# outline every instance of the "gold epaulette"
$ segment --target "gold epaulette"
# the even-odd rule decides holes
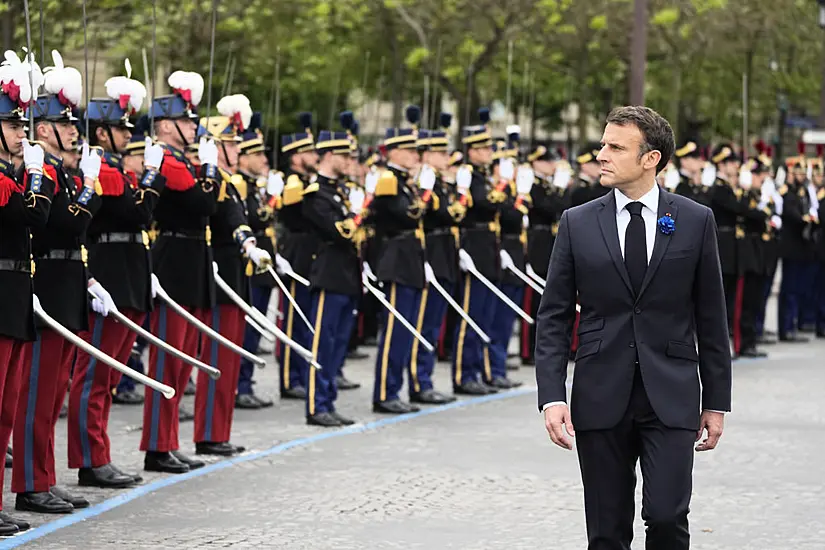
[[[227,181],[223,180],[222,180],[220,185],[221,185],[218,198],[218,202],[222,202],[227,199],[227,194],[226,189]]]
[[[437,194],[433,193],[431,196],[432,209],[437,211],[440,207],[440,200]]]
[[[318,191],[320,187],[318,183],[316,182],[309,185],[303,190],[302,195],[304,195],[314,193]]]
[[[394,173],[388,169],[382,172],[376,185],[375,196],[394,196],[398,194],[398,180]]]
[[[291,174],[287,179],[282,195],[282,204],[285,206],[296,204],[302,201],[304,188],[302,180],[295,174]]]
[[[233,174],[230,179],[235,188],[238,192],[242,200],[246,200],[248,192],[248,187],[247,182],[245,178],[239,174]]]
[[[353,239],[356,232],[357,228],[353,219],[352,218],[348,218],[341,221],[335,222],[335,226],[339,233],[346,239]]]

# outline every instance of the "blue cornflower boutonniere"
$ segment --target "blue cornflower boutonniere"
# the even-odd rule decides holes
[[[675,222],[672,217],[670,213],[668,213],[658,219],[657,224],[660,231],[665,235],[670,235],[674,233],[675,229]]]

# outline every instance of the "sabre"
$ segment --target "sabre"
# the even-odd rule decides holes
[[[249,315],[245,315],[245,322],[247,323],[263,337],[269,341],[274,343],[276,340],[270,333],[266,331],[252,319]]]
[[[513,265],[508,265],[507,268],[521,280],[528,285],[534,290],[539,293],[543,295],[543,288],[534,281],[526,274]]]
[[[31,44],[30,13],[29,10],[28,0],[24,0],[24,8],[26,28],[27,50],[27,57],[29,60],[29,77],[31,90],[30,105],[30,111],[31,119],[28,125],[29,135],[29,141],[34,142],[34,112],[35,114],[34,108],[36,100],[37,90],[34,89],[34,74],[33,76],[34,54],[32,53]],[[85,12],[85,2],[84,4],[84,14]],[[85,15],[84,17],[84,26],[85,24]]]
[[[479,336],[483,340],[485,344],[489,345],[491,341],[488,335],[484,332],[452,297],[434,277],[427,282],[434,287],[442,296],[445,300],[457,313]]]
[[[284,295],[294,309],[313,335],[315,334],[315,330],[291,294],[287,289],[285,285],[272,266],[268,266],[268,271],[275,280]]]
[[[142,384],[160,393],[167,399],[172,399],[175,395],[175,390],[171,387],[155,380],[141,373],[134,370],[92,346],[56,321],[43,310],[38,298],[35,294],[33,298],[34,311],[37,316],[53,330],[75,346],[101,362]]]
[[[462,249],[459,252],[460,257],[463,257],[467,262],[468,271],[487,287],[493,294],[513,310],[529,324],[534,324],[534,319],[513,302],[497,287],[479,272],[472,261],[472,259],[466,251]]]
[[[290,338],[271,322],[259,311],[248,304],[220,277],[217,264],[213,262],[214,276],[215,282],[222,291],[246,314],[259,324],[261,328],[270,333],[286,345],[293,349],[306,360],[313,367],[320,370],[322,366],[316,362],[311,351],[305,348]]]
[[[260,366],[265,366],[266,362],[265,360],[249,352],[238,346],[221,335],[187,311],[170,297],[162,287],[158,286],[156,295],[189,323],[193,325],[208,337],[235,353],[250,361],[254,364]]]
[[[299,283],[306,287],[310,287],[310,282],[306,279],[292,270],[284,271],[284,274],[290,277]]]
[[[390,304],[386,299],[383,294],[370,283],[368,277],[364,275],[362,278],[362,282],[365,288],[377,298],[381,303],[430,353],[434,352],[434,346],[429,342]]]
[[[215,380],[219,379],[221,375],[221,371],[202,362],[196,359],[168,344],[127,317],[117,310],[111,310],[109,315],[145,340],[151,344],[176,358],[181,360],[193,366],[206,373],[211,379]]]
[[[526,270],[527,275],[531,277],[532,279],[543,287],[546,286],[546,282],[536,273],[530,264],[527,264],[527,272]]]

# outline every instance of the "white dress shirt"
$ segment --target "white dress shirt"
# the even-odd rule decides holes
[[[647,257],[649,263],[653,253],[657,229],[658,211],[660,188],[654,183],[652,189],[637,200],[643,204],[641,215],[645,225]],[[616,203],[616,216],[618,236],[623,258],[625,251],[625,239],[626,231],[632,216],[625,206],[634,201],[617,189],[613,190]],[[562,401],[546,403],[542,408],[542,412],[552,405],[567,404]]]

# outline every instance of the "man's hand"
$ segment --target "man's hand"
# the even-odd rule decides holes
[[[571,419],[569,408],[567,405],[559,404],[548,407],[544,412],[545,426],[552,441],[558,446],[568,450],[573,450],[573,445],[572,441],[567,434],[575,438],[575,431]],[[567,431],[565,435],[565,427]]]
[[[700,427],[695,438],[697,442],[701,439],[703,432],[707,430],[707,438],[695,448],[698,451],[706,451],[714,449],[717,445],[723,431],[724,423],[724,414],[719,412],[703,411],[700,420]]]

